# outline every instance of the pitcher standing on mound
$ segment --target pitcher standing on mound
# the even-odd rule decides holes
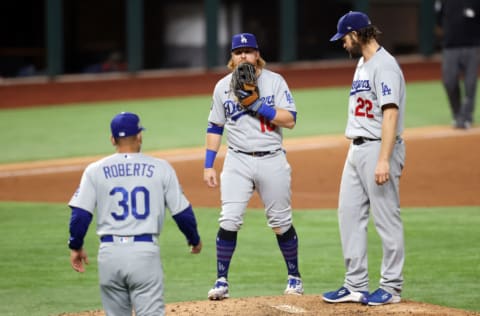
[[[400,205],[399,182],[405,159],[405,144],[401,137],[404,127],[404,114],[406,97],[404,76],[395,58],[384,49],[376,40],[380,32],[370,21],[366,14],[359,12],[349,12],[339,19],[337,31],[330,41],[343,40],[343,46],[352,58],[359,58],[349,95],[348,118],[345,135],[351,142],[341,178],[338,212],[339,224],[346,273],[344,283],[338,290],[324,293],[323,299],[330,303],[351,302],[358,302],[371,305],[380,305],[399,302],[403,284],[404,246],[403,224],[400,215]],[[371,211],[376,229],[382,241],[383,253],[380,287],[370,295],[369,286],[367,255],[367,228]]]

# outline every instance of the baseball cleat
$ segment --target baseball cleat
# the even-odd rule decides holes
[[[401,297],[399,295],[395,295],[388,292],[380,288],[378,289],[368,296],[368,305],[375,306],[393,303],[398,303],[401,301]]]
[[[284,292],[284,294],[289,295],[300,295],[304,294],[303,283],[300,277],[293,276],[289,275],[288,277],[288,281],[287,286]]]
[[[355,302],[364,304],[368,304],[368,297],[369,293],[366,291],[349,291],[346,287],[342,287],[335,291],[327,292],[323,294],[323,300],[330,303],[334,303]]]
[[[229,297],[228,282],[224,277],[219,277],[216,281],[212,289],[209,290],[208,295],[208,299],[213,300],[222,300]]]

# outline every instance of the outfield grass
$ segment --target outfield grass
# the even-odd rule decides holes
[[[107,102],[2,110],[0,117],[0,132],[3,136],[4,149],[0,158],[0,163],[69,157],[110,154],[113,149],[109,141],[109,120],[119,111],[131,111],[139,113],[147,130],[144,142],[144,151],[203,145],[207,118],[210,105],[210,96],[195,97],[156,99],[140,101]],[[0,241],[0,315],[56,315],[61,313],[97,309],[101,308],[97,279],[96,257],[98,242],[92,229],[87,236],[86,246],[91,262],[86,274],[79,274],[70,269],[67,245],[69,212],[65,204],[0,203],[2,237]],[[480,222],[480,206],[474,207],[405,209],[404,214],[407,254],[405,270],[404,298],[458,308],[480,311],[478,296],[480,292],[480,251],[478,229]],[[200,256],[190,256],[183,237],[172,220],[168,220],[161,238],[162,255],[166,274],[166,302],[204,300],[215,278],[215,240],[218,211],[209,209],[195,209],[205,248]],[[230,271],[231,293],[233,297],[280,294],[285,286],[285,268],[274,237],[265,224],[264,213],[250,210],[246,217]],[[342,282],[344,271],[336,215],[332,210],[318,211],[297,211],[294,215],[300,242],[300,266],[307,294],[317,294],[337,288]],[[299,114],[296,129],[285,131],[285,138],[344,133],[348,87],[322,89],[309,89],[293,91]],[[408,84],[407,93],[406,127],[450,124],[450,114],[443,87],[437,81]],[[370,277],[373,291],[379,279],[380,255],[380,240],[371,226],[369,249]],[[480,111],[475,112],[475,121],[480,122]]]
[[[132,111],[138,113],[147,129],[144,141],[144,150],[155,150],[173,148],[203,146],[211,99],[209,95],[191,97],[94,103],[2,110],[0,117],[0,131],[4,149],[0,158],[0,163],[83,156],[110,154],[113,150],[109,140],[109,122],[116,113],[123,111]],[[347,114],[348,87],[305,89],[293,91],[298,111],[297,126],[292,130],[284,129],[285,138],[291,138],[327,134],[338,134],[344,132]],[[434,125],[447,125],[452,122],[445,94],[439,81],[410,83],[407,88],[407,103],[405,123],[407,128]],[[480,111],[475,112],[475,120],[480,122]]]
[[[67,247],[69,212],[66,205],[58,204],[10,203],[4,202],[0,204],[2,235],[0,242],[0,315],[57,315],[63,312],[69,312],[101,309],[98,286],[96,257],[98,244],[92,225],[86,239],[86,248],[90,258],[90,263],[85,274],[74,273],[69,264],[69,251]],[[403,298],[464,309],[480,311],[479,292],[480,258],[478,228],[480,224],[479,206],[456,208],[419,208],[403,210],[406,241],[405,285]],[[215,278],[215,241],[218,211],[210,209],[200,208],[195,210],[204,245],[203,252],[197,256],[190,255],[182,234],[178,230],[173,220],[168,219],[160,240],[165,273],[166,303],[204,299]],[[266,226],[263,211],[249,210],[245,218],[245,224],[239,235],[238,246],[231,265],[230,278],[232,297],[242,297],[281,294],[286,282],[286,270],[273,234]],[[294,219],[299,237],[300,266],[307,294],[317,294],[337,288],[342,282],[344,270],[340,245],[336,212],[331,210],[315,211],[295,211]],[[379,239],[371,225],[369,231],[369,256],[371,291],[378,284],[381,251]]]

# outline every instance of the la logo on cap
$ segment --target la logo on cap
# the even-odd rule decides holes
[[[232,51],[238,48],[252,48],[258,51],[258,47],[256,39],[254,35],[250,33],[240,33],[238,34],[233,35],[232,40],[232,45],[231,49]]]

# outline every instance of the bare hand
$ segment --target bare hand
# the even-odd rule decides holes
[[[72,267],[75,271],[83,273],[85,270],[84,264],[88,265],[89,264],[88,257],[86,251],[82,248],[83,249],[75,250],[71,249],[70,258],[70,262]]]
[[[207,185],[209,187],[213,188],[217,186],[218,184],[217,179],[216,172],[214,168],[205,168],[204,171],[204,181]]]
[[[191,246],[191,250],[190,253],[195,254],[199,254],[201,251],[202,247],[202,243],[201,241],[195,246]]]
[[[385,161],[379,161],[377,164],[375,171],[375,181],[378,185],[382,185],[388,181],[389,181],[389,162]]]

